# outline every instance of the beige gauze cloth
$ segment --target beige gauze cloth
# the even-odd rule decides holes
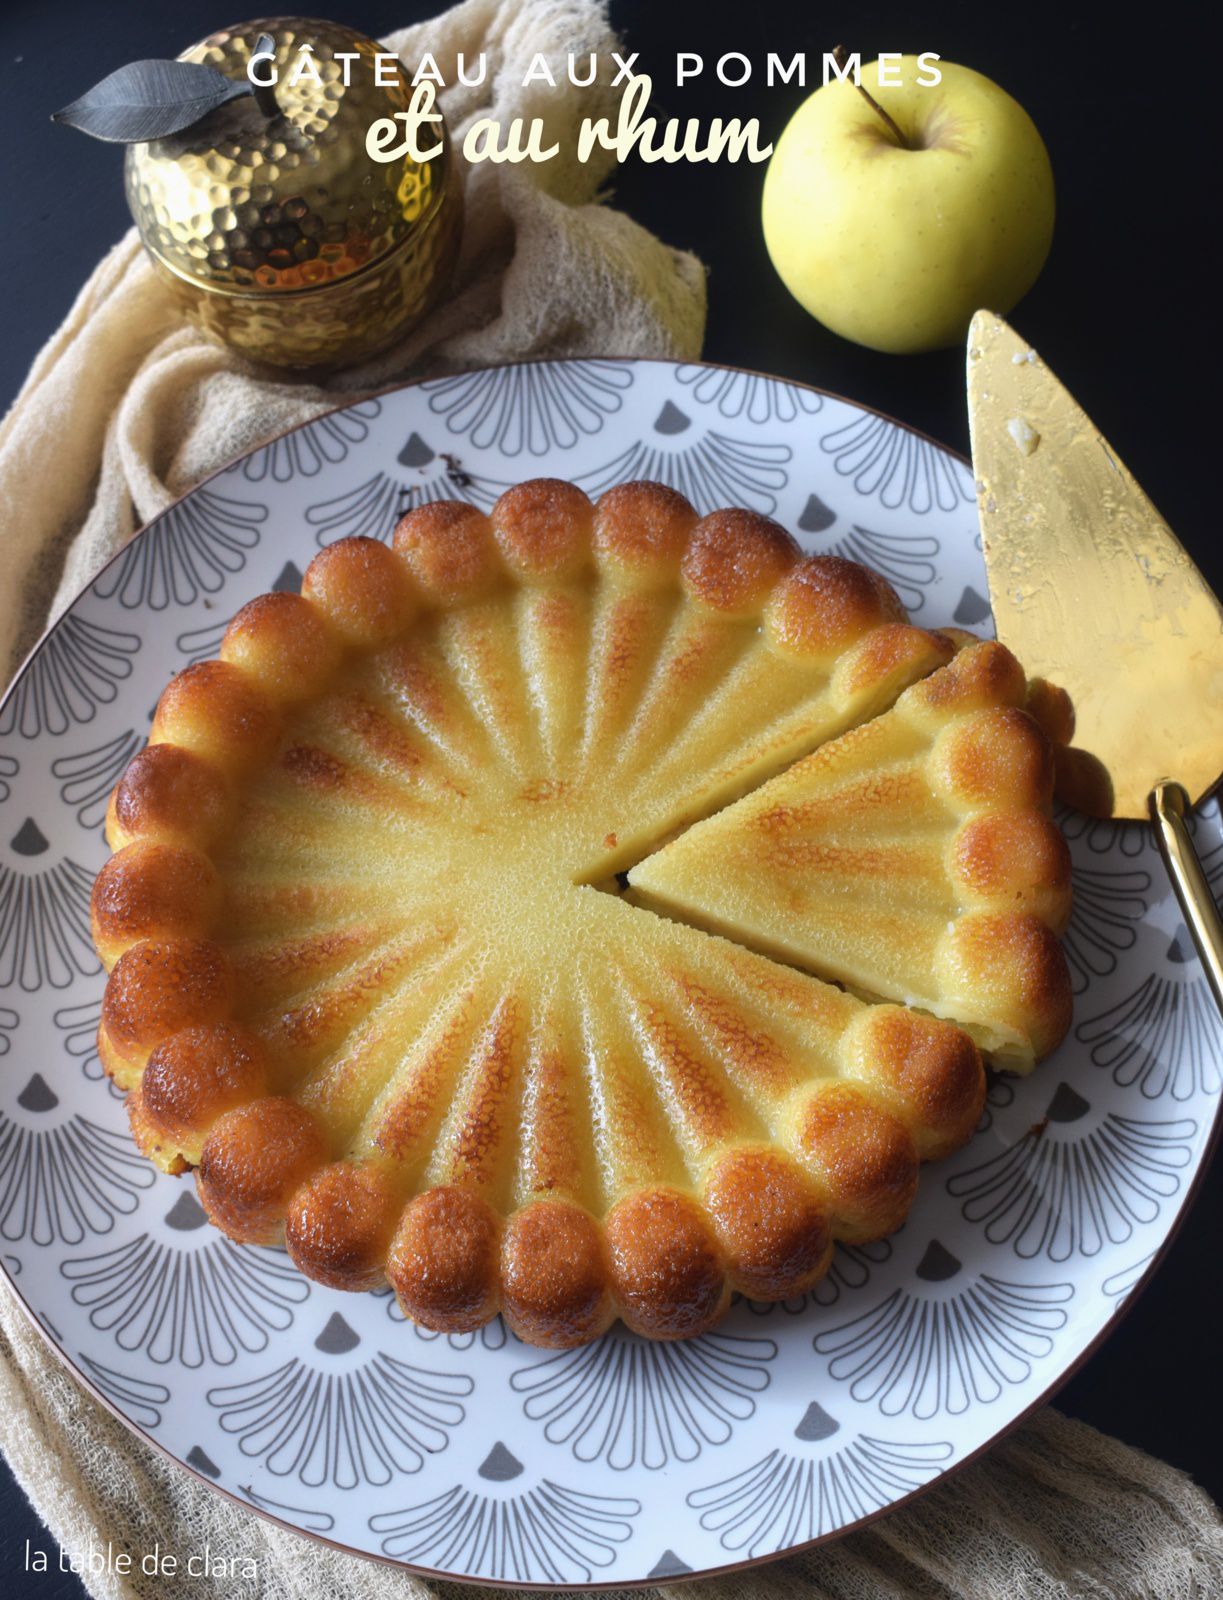
[[[570,158],[580,117],[615,113],[610,84],[580,90],[521,82],[533,55],[608,54],[617,44],[600,0],[469,0],[434,21],[396,34],[390,42],[410,65],[430,49],[450,82],[458,53],[490,56],[485,85],[447,88],[440,97],[454,145],[476,116],[542,116],[564,153],[545,165],[477,166],[466,173],[466,233],[451,294],[420,330],[374,363],[314,388],[263,373],[185,327],[130,234],[97,268],[0,427],[0,524],[4,529],[7,580],[0,589],[0,647],[18,661],[42,630],[132,533],[208,472],[284,429],[396,379],[519,358],[578,354],[698,357],[705,316],[704,269],[599,201],[608,166]],[[1181,1473],[1048,1409],[981,1459],[913,1503],[831,1546],[737,1575],[650,1591],[695,1600],[1068,1600],[1203,1600],[1223,1594],[1223,1522],[1210,1500]],[[303,1600],[454,1600],[474,1593],[336,1552],[283,1530],[228,1501],[130,1434],[65,1371],[0,1286],[0,1445],[38,1513],[65,1549],[210,1550],[258,1567],[255,1580],[176,1577],[173,1589],[184,1600],[299,1597]],[[88,1579],[93,1594],[112,1600],[162,1600],[166,1579],[112,1573]]]

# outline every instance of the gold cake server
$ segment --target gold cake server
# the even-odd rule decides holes
[[[1223,1013],[1223,925],[1186,825],[1186,813],[1208,795],[1223,775],[1223,606],[1118,456],[1052,372],[1006,322],[992,312],[978,311],[968,335],[967,381],[973,462],[990,594],[999,639],[1013,649],[1031,675],[1045,678],[1067,690],[1075,711],[1074,746],[1059,763],[1059,794],[1079,809],[1095,816],[1151,820],[1170,878],[1218,1004]]]

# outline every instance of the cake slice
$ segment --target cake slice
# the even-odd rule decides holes
[[[896,1001],[959,1023],[999,1065],[1024,1073],[1061,1041],[1070,1020],[1071,982],[1058,939],[1070,909],[1070,862],[1064,841],[1049,815],[1054,771],[1050,740],[1027,705],[1043,713],[1051,698],[1043,685],[1033,700],[1020,665],[1001,644],[975,641],[951,662],[903,693],[889,712],[829,742],[741,800],[697,825],[638,865],[628,877],[638,902],[725,934],[872,998]]]

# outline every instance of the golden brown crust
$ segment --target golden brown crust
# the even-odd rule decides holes
[[[212,942],[196,939],[149,939],[131,946],[118,960],[109,977],[103,1000],[101,1027],[111,1048],[128,1063],[140,1064],[157,1045],[185,1028],[210,1025],[227,1018],[234,991],[233,975],[224,953]]]
[[[730,509],[713,512],[699,520],[692,529],[680,569],[687,591],[708,607],[726,615],[744,616],[754,614],[799,559],[799,547],[790,534],[773,520],[745,509]]]
[[[386,1265],[386,1274],[406,1313],[424,1327],[441,1332],[469,1332],[481,1326],[500,1310],[500,1218],[483,1199],[452,1184],[428,1189],[411,1200],[403,1210]]]
[[[967,1035],[953,1025],[897,1006],[876,1006],[865,1015],[850,1039],[846,1071],[859,1083],[877,1089],[912,1134],[920,1160],[940,1159],[961,1146],[971,1135],[979,1120],[985,1097],[985,1074],[979,1051]]]
[[[826,1272],[833,1243],[827,1210],[810,1178],[793,1162],[772,1148],[755,1149],[743,1147],[732,1149],[714,1163],[706,1182],[704,1201],[723,1249],[732,1289],[763,1302],[805,1293]]]
[[[598,500],[594,520],[594,548],[601,561],[643,583],[668,581],[676,575],[691,533],[698,520],[697,512],[683,495],[662,484],[642,481],[610,487]]]
[[[944,634],[921,629],[907,623],[885,623],[871,627],[858,644],[840,654],[834,673],[834,691],[841,705],[852,704],[867,695],[889,703],[899,691],[939,668],[952,658],[954,648]]]
[[[574,485],[558,479],[533,479],[506,490],[493,506],[489,519],[507,568],[519,578],[552,577],[575,577],[590,561],[593,508],[587,496]]]
[[[832,659],[870,629],[887,622],[905,623],[904,608],[895,592],[882,577],[852,561],[832,555],[812,555],[801,560],[777,587],[765,614],[772,639],[780,649],[799,656]]]
[[[222,772],[241,772],[254,766],[274,743],[278,727],[277,713],[268,695],[250,674],[230,662],[211,660],[191,665],[171,681],[161,696],[153,722],[151,743],[169,743],[213,761]]]
[[[1032,718],[1022,709],[1009,705],[973,711],[956,719],[938,738],[934,753],[934,769],[949,798],[969,809],[981,807],[1046,810],[1051,803],[1054,771],[1051,746]]]
[[[340,661],[340,643],[318,608],[300,594],[279,591],[261,595],[241,608],[227,628],[220,649],[221,659],[251,675],[274,702],[290,702],[314,697],[328,684]]]
[[[124,848],[110,858],[96,877],[91,896],[91,930],[95,945],[107,970],[134,943],[149,938],[199,938],[210,932],[221,898],[220,882],[210,860],[198,851],[154,841],[139,841]]]
[[[286,1211],[293,1194],[329,1157],[326,1137],[308,1109],[285,1097],[263,1097],[221,1115],[204,1142],[196,1178],[200,1199],[211,1221],[231,1238],[244,1243],[274,1243],[280,1238]]]
[[[977,641],[962,649],[949,666],[907,691],[898,704],[937,732],[931,769],[944,794],[966,817],[950,844],[948,870],[967,908],[941,941],[938,963],[948,994],[946,1012],[954,1017],[967,1004],[973,1017],[996,1016],[998,1027],[973,1026],[998,1062],[1023,1070],[1055,1048],[1070,1027],[1073,985],[1057,936],[1068,923],[1071,905],[1071,863],[1066,843],[1049,815],[1056,771],[1054,738],[1069,737],[1073,722],[1066,696],[1046,683],[1028,684],[1017,660],[1000,643]]]
[[[982,642],[980,636],[966,629],[952,625],[943,625],[939,630],[951,643],[957,651]]]
[[[984,1004],[1020,1037],[1029,1037],[1038,1059],[1056,1048],[1069,1029],[1073,1005],[1072,983],[1066,957],[1054,932],[1036,916],[1022,913],[980,913],[961,917],[944,938],[939,960],[949,995],[974,994],[978,1008]],[[1005,1062],[1006,1043],[994,1053]]]
[[[107,839],[114,850],[137,839],[159,839],[168,842],[196,843],[206,848],[217,835],[230,810],[230,797],[226,781],[211,763],[191,751],[169,743],[147,745],[133,757],[115,789],[108,808]]]
[[[190,1169],[190,1163],[172,1140],[168,1140],[147,1114],[141,1086],[139,1082],[129,1093],[127,1105],[132,1135],[139,1150],[161,1170],[171,1175],[181,1175]]]
[[[285,1246],[294,1263],[310,1277],[329,1286],[352,1291],[366,1291],[383,1282],[386,1259],[402,1210],[402,1199],[383,1169],[350,1161],[338,1161],[311,1175],[291,1198],[285,1223]]]
[[[1009,902],[1015,910],[1036,915],[1056,932],[1064,930],[1071,910],[1071,858],[1065,839],[1050,817],[1037,810],[1000,813],[992,812],[967,819],[952,842],[950,871],[967,904],[996,908]]]
[[[474,598],[492,587],[504,573],[488,518],[474,506],[460,501],[439,501],[413,509],[400,519],[393,534],[393,550],[402,558],[420,591],[433,605],[446,606]]]
[[[181,1153],[188,1162],[198,1162],[206,1135],[221,1115],[267,1094],[269,1078],[265,1049],[253,1033],[238,1024],[225,1022],[185,1028],[159,1044],[150,1056],[132,1101],[140,1100],[142,1121],[162,1145]]]
[[[967,712],[976,709],[1023,705],[1027,694],[1027,683],[1022,667],[1010,651],[996,641],[974,641],[959,651],[944,670],[914,688],[910,698],[913,706],[922,706],[945,716]]]
[[[409,575],[402,560],[380,541],[365,537],[349,537],[330,545],[313,559],[304,575],[302,591],[315,605],[338,636],[355,649],[372,649],[390,642],[409,625],[418,604]]]
[[[673,1189],[642,1189],[618,1202],[605,1221],[614,1286],[622,1319],[631,1329],[647,1337],[661,1339],[687,1338],[709,1329],[724,1313],[730,1294],[718,1243],[707,1215],[694,1200]]]
[[[502,1246],[502,1290],[504,1315],[515,1333],[527,1342],[553,1348],[568,1348],[588,1342],[606,1329],[616,1313],[610,1290],[610,1267],[603,1232],[596,1220],[583,1208],[561,1199],[539,1199],[515,1212],[506,1224]]]
[[[99,1025],[96,1041],[99,1059],[104,1071],[121,1090],[133,1091],[138,1087],[143,1067],[143,1060],[138,1057],[135,1062],[129,1062],[125,1055],[112,1046],[103,1020]]]
[[[847,1242],[864,1242],[892,1232],[905,1220],[915,1195],[918,1175],[918,1155],[913,1135],[900,1119],[884,1110],[866,1091],[852,1083],[831,1082],[818,1086],[798,1109],[793,1147],[822,1188],[832,1216],[834,1236]]]

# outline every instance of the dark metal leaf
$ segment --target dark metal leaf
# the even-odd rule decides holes
[[[142,60],[123,66],[98,83],[84,95],[53,115],[53,120],[109,142],[134,143],[166,136],[187,128],[224,103],[251,92],[249,81],[231,79],[208,65],[170,60]]]

